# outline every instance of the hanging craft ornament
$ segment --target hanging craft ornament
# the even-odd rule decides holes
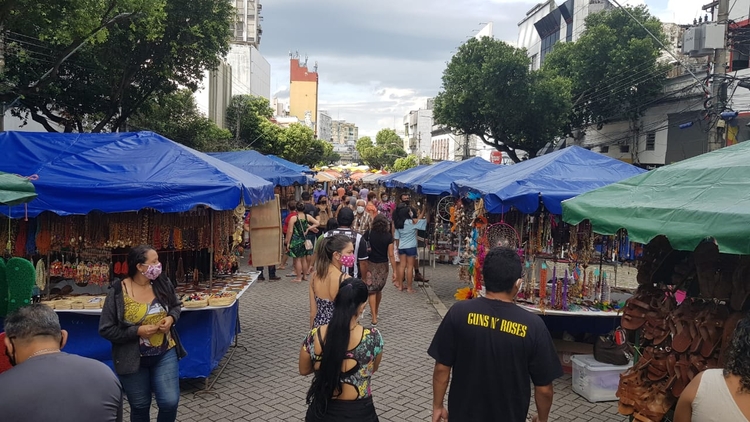
[[[35,284],[40,290],[44,290],[46,288],[47,280],[47,274],[44,261],[40,258],[37,262],[35,270],[36,270]]]

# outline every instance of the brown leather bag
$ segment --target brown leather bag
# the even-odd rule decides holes
[[[606,335],[597,337],[594,344],[594,358],[600,362],[619,366],[626,365],[632,360],[633,356],[631,345],[625,339],[625,334],[623,328],[619,328]],[[623,340],[615,340],[617,337]],[[623,341],[619,345],[618,341]]]

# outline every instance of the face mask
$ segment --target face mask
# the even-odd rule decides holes
[[[381,198],[382,203],[383,202],[387,202],[388,198],[386,197],[382,197],[384,198]]]
[[[357,213],[359,214],[363,214],[365,210],[365,207],[361,206],[358,206],[357,209]]]
[[[148,279],[152,281],[156,280],[162,272],[162,265],[163,264],[159,263],[155,265],[149,265],[148,269],[144,272],[142,274]]]
[[[355,263],[355,258],[353,254],[349,254],[351,255],[342,255],[340,261],[342,265],[343,266],[347,268],[353,268]]]

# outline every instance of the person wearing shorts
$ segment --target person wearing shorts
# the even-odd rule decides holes
[[[410,293],[414,293],[412,286],[414,278],[414,268],[417,256],[417,230],[426,230],[426,203],[416,218],[412,218],[411,211],[408,207],[401,207],[397,208],[394,218],[394,239],[398,239],[399,264],[396,273],[396,287],[400,290],[404,290],[403,283],[405,277],[408,286],[406,290]]]
[[[369,261],[368,267],[370,274],[365,279],[368,288],[369,296],[368,300],[371,312],[372,322],[372,326],[377,326],[379,311],[379,307],[382,297],[382,291],[386,283],[389,273],[389,261],[392,261],[393,253],[393,239],[390,228],[390,223],[386,217],[382,215],[377,215],[373,221],[370,231],[367,232],[365,238],[369,243],[370,249],[368,261]]]

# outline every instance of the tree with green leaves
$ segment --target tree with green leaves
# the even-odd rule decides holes
[[[27,59],[34,54],[16,54],[13,62],[6,65],[7,76],[14,83],[14,93],[21,97],[13,113],[24,119],[32,119],[41,124],[49,131],[57,131],[55,124],[67,131],[86,131],[97,132],[120,129],[131,115],[139,110],[149,99],[174,92],[181,87],[196,90],[206,70],[215,69],[229,49],[230,29],[233,7],[230,3],[211,0],[197,0],[186,2],[179,0],[160,0],[152,3],[156,6],[138,11],[127,21],[119,20],[107,27],[106,40],[98,43],[84,43],[73,56],[57,65],[54,79],[43,85],[34,86],[34,82],[49,69],[45,54],[55,57],[59,48],[53,35],[46,38],[30,24],[23,35],[36,39],[35,43],[50,51],[33,60]],[[100,2],[118,5],[118,10],[125,11],[117,0]],[[55,25],[55,16],[47,16],[50,25]]]
[[[209,119],[202,115],[199,111],[192,92],[187,89],[182,89],[172,93],[146,101],[139,111],[132,116],[128,123],[128,130],[149,130],[160,134],[174,141],[203,152],[227,151],[232,149],[234,140],[230,131],[220,128]]]
[[[235,95],[231,100],[225,114],[227,127],[238,142],[236,142],[236,148],[252,148],[264,154],[272,154],[279,155],[283,154],[283,147],[280,143],[281,129],[269,120],[274,116],[268,100],[264,97],[248,95]]]
[[[399,172],[404,171],[417,166],[418,164],[418,157],[410,153],[408,156],[401,158],[396,159],[391,169],[395,172]]]
[[[650,104],[662,96],[668,68],[667,64],[659,63],[660,45],[649,34],[622,9],[615,8],[587,16],[585,31],[575,43],[557,43],[553,51],[546,56],[543,68],[546,72],[563,77],[571,81],[571,99],[573,107],[569,116],[568,131],[570,135],[579,137],[588,125],[596,125],[600,128],[607,123],[620,120],[628,120],[635,123]],[[646,6],[627,7],[628,11],[647,27],[649,31],[666,44],[661,22],[649,13]]]
[[[372,140],[369,136],[363,136],[356,141],[355,146],[355,150],[360,154],[358,155],[362,156],[366,150],[373,147],[374,146]]]
[[[363,162],[370,167],[378,170],[392,167],[396,160],[407,155],[403,148],[403,139],[392,129],[382,129],[377,133],[374,145],[368,147],[365,141],[360,140],[365,138],[372,144],[371,140],[367,137],[360,138],[357,143],[357,149]]]
[[[476,135],[486,144],[506,153],[515,163],[520,161],[516,150],[524,150],[533,158],[545,144],[564,134],[565,122],[570,110],[570,82],[562,77],[548,75],[539,71],[529,71],[530,60],[525,50],[516,48],[504,42],[486,36],[479,40],[471,39],[460,47],[449,63],[443,75],[442,91],[436,96],[433,114],[436,123],[447,126],[461,134]]]

